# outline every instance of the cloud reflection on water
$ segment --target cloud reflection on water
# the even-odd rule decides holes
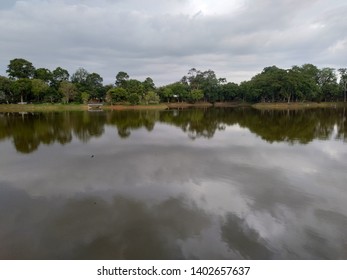
[[[313,140],[307,145],[290,145],[286,142],[268,143],[239,125],[229,126],[224,130],[215,132],[212,138],[198,138],[193,141],[175,127],[161,122],[150,132],[146,129],[137,129],[125,140],[118,137],[113,126],[106,126],[101,136],[81,142],[76,134],[70,144],[61,145],[56,143],[41,147],[35,152],[24,156],[9,150],[8,142],[0,142],[0,150],[4,149],[6,160],[0,159],[0,245],[0,258],[27,258],[62,259],[66,258],[145,259],[235,259],[239,258],[256,259],[260,258],[271,259],[347,259],[347,240],[344,234],[347,230],[347,191],[345,187],[347,164],[345,142],[332,140]],[[331,151],[341,156],[331,156]]]

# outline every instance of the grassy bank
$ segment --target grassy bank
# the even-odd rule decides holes
[[[0,104],[0,112],[31,112],[54,111],[83,111],[88,110],[88,106],[83,104]],[[104,105],[103,108],[105,110],[163,110],[170,108],[178,108],[201,107],[209,107],[214,106],[210,103],[206,102],[201,102],[192,104],[183,102],[181,103],[165,103],[146,105],[132,105],[126,104],[108,105]],[[226,106],[226,102],[224,106]]]
[[[347,106],[347,104],[342,102],[323,102],[319,103],[311,102],[294,102],[290,103],[261,103],[253,104],[252,107],[258,109],[262,110],[267,109],[276,110],[282,110],[286,109],[293,110],[304,109],[325,108],[334,108]]]
[[[170,108],[179,108],[200,107],[205,108],[214,106],[215,107],[240,107],[251,106],[254,108],[262,110],[285,110],[290,109],[294,110],[316,108],[334,108],[347,106],[347,104],[342,102],[335,103],[333,102],[321,102],[323,103],[306,102],[302,103],[298,102],[289,103],[261,103],[253,104],[234,102],[218,102],[214,103],[202,102],[192,104],[183,102],[181,103],[163,103],[152,105],[104,105],[102,109],[109,110],[164,110]],[[0,104],[0,112],[31,112],[54,111],[83,111],[88,110],[88,106],[83,104],[8,104]]]
[[[88,106],[87,105],[79,104],[0,104],[0,112],[31,112],[52,111],[80,111],[87,110]]]
[[[164,110],[168,108],[169,107],[165,104],[161,103],[162,104],[144,105],[105,105],[104,104],[103,109],[110,110],[152,110],[150,109],[159,110]]]

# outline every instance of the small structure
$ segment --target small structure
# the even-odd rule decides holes
[[[103,105],[103,103],[88,103],[88,109],[101,109]]]
[[[102,104],[101,100],[97,99],[91,99],[90,101],[89,99],[88,106],[88,110],[91,111],[102,111],[103,102]]]
[[[103,111],[102,106],[104,105],[101,103],[89,103],[88,106],[88,111],[97,112]]]

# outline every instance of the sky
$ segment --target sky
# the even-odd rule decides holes
[[[71,75],[81,66],[91,73],[96,72],[104,78],[104,84],[114,83],[116,74],[120,71],[126,71],[131,78],[142,80],[150,76],[158,86],[178,81],[193,67],[202,71],[211,69],[220,77],[226,78],[228,82],[240,82],[251,78],[265,67],[275,65],[282,68],[311,63],[321,67],[331,67],[336,68],[347,67],[347,2],[343,0],[179,0],[156,0],[26,0],[20,1],[0,0],[0,75],[7,76],[6,70],[10,60],[16,58],[25,58],[37,68],[45,67],[53,71],[57,66],[67,69]]]

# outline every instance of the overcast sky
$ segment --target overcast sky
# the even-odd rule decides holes
[[[194,0],[70,0],[26,0],[22,1],[0,0],[0,75],[6,75],[6,68],[12,58],[24,58],[32,62],[36,68],[44,67],[53,70],[58,66],[65,68],[72,74],[79,67],[98,73],[104,78],[104,83],[113,83],[115,75],[120,71],[125,71],[133,78],[143,80],[148,76],[154,79],[157,86],[177,81],[193,67],[202,70],[214,69],[218,77],[224,77],[232,83],[247,80],[267,66],[275,65],[282,68],[311,63],[321,67],[327,66],[336,68],[347,67],[347,2],[343,0]]]

